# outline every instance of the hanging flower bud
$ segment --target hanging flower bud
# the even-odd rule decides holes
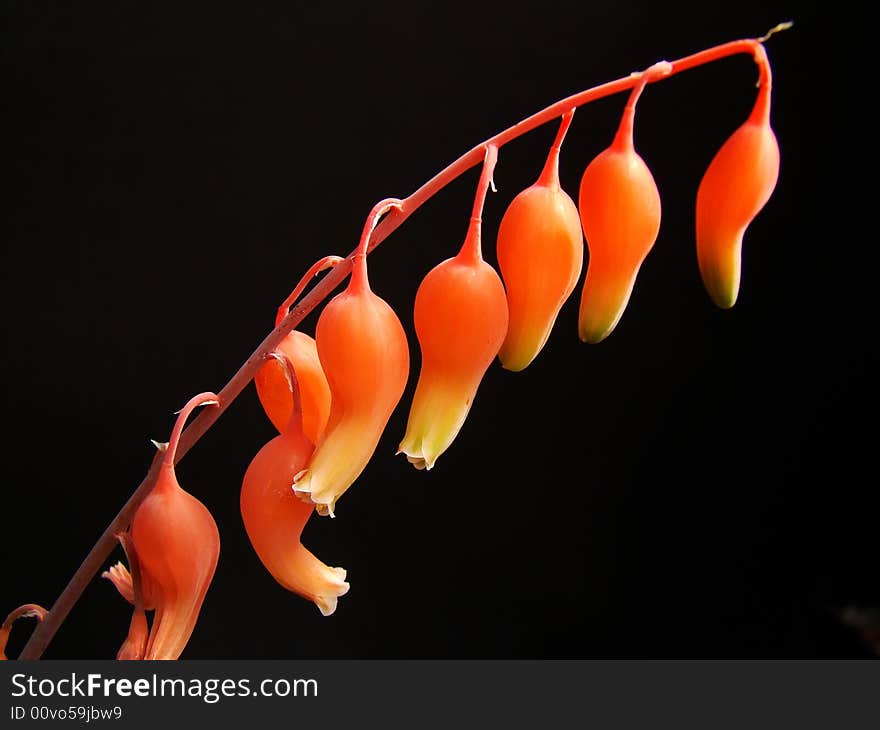
[[[303,404],[303,417],[305,435],[313,443],[317,443],[323,433],[329,413],[330,395],[329,386],[320,364],[315,340],[307,334],[294,330],[287,334],[276,347],[277,351],[291,362],[296,371]],[[282,432],[289,422],[292,412],[292,399],[287,375],[282,364],[276,358],[270,358],[260,368],[253,379],[261,405],[277,430]],[[278,310],[276,318],[276,327],[281,323],[310,280],[319,272],[336,265],[344,259],[337,256],[328,256],[321,259],[310,268]]]
[[[335,612],[338,598],[349,591],[345,569],[328,567],[301,544],[300,539],[303,528],[314,510],[314,505],[298,498],[291,489],[294,477],[305,468],[315,448],[303,431],[305,401],[301,401],[295,365],[278,352],[276,361],[290,379],[288,385],[294,407],[287,425],[280,435],[268,442],[253,459],[244,476],[240,500],[242,518],[251,543],[265,567],[282,586],[315,603],[324,616]]]
[[[179,486],[174,469],[174,462],[177,446],[186,418],[198,406],[219,403],[214,393],[203,393],[190,400],[180,412],[162,461],[154,488],[136,511],[131,526],[131,547],[136,555],[141,575],[150,586],[150,602],[155,605],[155,613],[143,659],[175,659],[179,657],[190,637],[217,564],[220,545],[217,527],[211,515],[202,503]],[[117,568],[114,584],[125,584],[125,574]],[[132,591],[137,610],[137,580]],[[133,620],[135,639],[140,630]]]
[[[35,604],[25,604],[13,610],[5,619],[0,627],[0,660],[8,660],[5,651],[8,640],[13,624],[20,618],[32,617],[41,622],[45,618],[48,613],[43,607]]]
[[[432,468],[436,460],[450,445],[462,426],[472,404],[481,379],[501,347],[507,330],[508,316],[507,302],[502,282],[493,268],[483,260],[481,249],[481,218],[483,205],[498,151],[493,145],[488,150],[469,228],[463,245],[458,255],[443,262],[430,271],[419,287],[415,300],[414,323],[422,354],[422,364],[405,435],[398,448],[416,468]]]
[[[497,239],[497,257],[506,290],[509,313],[507,334],[499,353],[500,362],[507,370],[520,371],[527,367],[542,349],[547,340],[561,308],[577,284],[583,261],[583,239],[577,207],[560,185],[558,168],[560,148],[573,115],[573,111],[565,114],[543,170],[536,183],[515,197],[502,218]]]
[[[659,230],[661,214],[660,197],[652,175],[646,164],[636,152],[633,143],[633,122],[636,102],[647,80],[646,71],[641,82],[634,88],[626,105],[620,125],[611,146],[597,156],[586,169],[581,181],[579,196],[579,211],[589,252],[588,266],[581,298],[579,316],[579,336],[585,342],[598,344],[612,332],[623,313],[630,298],[639,268],[655,242]],[[657,69],[666,69],[658,63]]]
[[[404,329],[391,307],[370,290],[367,274],[366,254],[370,235],[380,216],[388,210],[399,205],[399,201],[384,201],[375,207],[368,220],[354,262],[348,288],[328,303],[320,315],[316,330],[317,351],[330,387],[331,403],[327,426],[308,467],[295,478],[294,490],[316,504],[320,513],[333,515],[335,502],[360,475],[373,453],[390,416],[403,394],[409,372],[409,351]]]
[[[721,308],[731,308],[737,299],[740,281],[742,240],[747,227],[764,206],[773,192],[778,178],[780,159],[778,143],[770,125],[770,100],[771,82],[769,66],[762,46],[760,46],[759,63],[762,72],[757,99],[749,117],[728,139],[715,155],[701,180],[696,200],[696,239],[698,263],[703,283],[714,303]]]

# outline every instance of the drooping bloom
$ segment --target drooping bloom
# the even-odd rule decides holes
[[[771,84],[769,66],[763,55],[762,76],[756,101],[747,121],[733,133],[715,155],[704,175],[698,189],[696,205],[696,243],[699,268],[704,285],[714,303],[721,308],[731,308],[737,299],[740,281],[742,240],[747,227],[768,201],[776,185],[780,162],[779,146],[770,124],[770,98]]]
[[[579,336],[585,342],[598,343],[608,336],[617,325],[629,301],[640,266],[653,246],[659,231],[661,212],[660,196],[650,170],[633,147],[633,120],[636,100],[645,84],[641,84],[633,89],[615,138],[610,147],[598,155],[586,169],[581,181],[578,206],[589,253],[588,265],[579,309]]]
[[[365,229],[347,288],[328,303],[320,315],[316,329],[317,352],[330,388],[331,402],[328,422],[308,467],[296,477],[294,488],[296,492],[316,504],[320,513],[333,515],[335,503],[363,471],[374,451],[385,427],[405,388],[409,370],[409,351],[404,329],[390,305],[370,290],[367,273],[366,252],[370,234],[379,216],[393,205],[384,202],[374,209]]]
[[[560,185],[558,168],[561,143],[573,115],[571,111],[565,116],[544,168],[536,183],[515,197],[502,218],[497,239],[497,257],[506,290],[509,313],[509,322],[505,339],[498,355],[504,368],[518,372],[529,365],[545,345],[561,308],[576,286],[583,264],[583,237],[577,207]]]
[[[178,659],[191,636],[206,593],[214,574],[219,556],[220,542],[216,524],[207,508],[197,499],[180,487],[174,471],[176,448],[186,418],[198,405],[217,404],[217,396],[212,393],[203,393],[190,400],[180,412],[162,461],[154,488],[137,509],[131,524],[129,549],[137,559],[144,607],[138,607],[138,581],[120,565],[114,566],[107,575],[123,596],[135,603],[135,612],[127,639],[120,651],[119,658]],[[156,608],[146,646],[141,647],[145,620],[139,616],[139,609]]]
[[[323,615],[331,615],[335,611],[337,599],[349,590],[345,570],[337,567],[328,567],[300,543],[302,529],[314,511],[314,505],[298,498],[291,489],[295,476],[305,468],[315,448],[303,431],[305,402],[297,394],[292,400],[296,404],[285,429],[262,448],[253,459],[244,476],[240,500],[242,518],[251,543],[265,567],[282,586],[315,603]],[[290,361],[279,358],[281,366],[295,373],[295,368]],[[298,386],[289,384],[288,388],[295,391]]]
[[[405,435],[398,448],[417,469],[432,468],[437,458],[448,448],[463,425],[485,372],[496,356],[507,332],[508,314],[507,301],[502,283],[497,273],[482,257],[480,216],[495,159],[494,147],[487,158],[469,229],[459,254],[442,262],[429,272],[419,287],[415,300],[414,323],[422,354],[422,365],[410,412]]]

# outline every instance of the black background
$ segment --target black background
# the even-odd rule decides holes
[[[664,203],[662,229],[619,328],[600,346],[581,345],[576,334],[578,289],[566,305],[543,355],[521,374],[490,368],[461,435],[431,473],[416,472],[395,453],[418,372],[418,347],[412,330],[412,300],[421,277],[462,243],[478,171],[473,169],[434,198],[370,257],[371,284],[395,308],[410,336],[413,365],[409,385],[366,472],[339,503],[336,520],[312,519],[303,540],[326,563],[347,567],[352,588],[331,618],[277,586],[254,557],[238,515],[239,482],[251,457],[274,434],[250,387],[177,469],[180,482],[212,509],[223,536],[219,568],[184,658],[869,657],[868,648],[837,618],[842,606],[880,603],[873,415],[876,409],[875,182],[869,175],[875,135],[863,102],[873,78],[870,43],[858,6],[809,15],[792,3],[331,3],[55,3],[6,1],[3,28],[4,199],[2,289],[6,347],[2,377],[6,415],[0,614],[23,602],[52,603],[86,552],[144,474],[153,453],[148,439],[167,440],[176,410],[198,391],[219,389],[271,328],[276,307],[309,264],[321,255],[352,250],[371,205],[386,195],[405,196],[476,143],[568,94],[731,39],[759,36],[778,22],[794,18],[796,27],[767,43],[775,79],[773,121],[783,156],[777,191],[746,234],[741,298],[732,311],[717,310],[702,289],[695,260],[692,226],[696,186],[713,153],[751,109],[756,71],[747,57],[730,58],[659,83],[644,93],[636,120],[636,146],[654,173]],[[123,639],[131,612],[106,581],[94,580],[47,652],[48,658],[111,658]],[[507,203],[539,173],[556,124],[541,128],[502,149],[485,215],[485,257],[494,263],[494,232]],[[562,184],[574,198],[584,166],[611,141],[624,97],[619,95],[578,110],[561,157]]]

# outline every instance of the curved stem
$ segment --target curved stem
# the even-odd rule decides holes
[[[296,286],[293,290],[279,307],[276,315],[275,326],[277,327],[288,314],[291,306],[299,297],[311,279],[322,271],[337,265],[345,259],[339,256],[331,255],[322,258],[312,265],[302,277]]]
[[[640,81],[638,77],[628,76],[580,92],[555,103],[472,148],[391,209],[387,216],[376,224],[381,214],[376,216],[369,233],[360,243],[366,241],[362,255],[375,248],[431,197],[466,171],[482,161],[487,144],[498,148],[573,109],[600,98],[631,89]],[[252,379],[268,354],[276,348],[282,339],[333,291],[351,271],[353,261],[360,251],[361,245],[320,280],[314,288],[292,307],[286,317],[262,341],[217,395],[219,406],[199,413],[180,436],[174,461],[178,462],[207,431]],[[93,576],[98,572],[116,544],[116,535],[127,528],[135,511],[151,490],[158,474],[161,454],[157,452],[146,476],[92,548],[42,622],[38,625],[21,653],[21,659],[38,659],[42,654]],[[742,39],[715,46],[671,62],[667,77],[727,57],[742,53],[752,55],[762,70],[762,80],[769,80],[769,72],[759,57],[763,52],[760,39]]]
[[[496,145],[489,144],[486,148],[483,166],[477,187],[468,229],[460,255],[473,262],[482,261],[481,238],[481,232],[482,214],[488,189],[493,183],[493,175],[497,160],[498,152]]]
[[[44,608],[36,604],[24,604],[10,612],[0,626],[0,660],[4,660],[7,658],[5,654],[6,646],[13,624],[20,618],[33,617],[42,622],[48,613]]]
[[[366,264],[366,257],[369,247],[371,237],[381,217],[391,209],[401,209],[402,201],[396,198],[387,198],[375,204],[368,216],[363,229],[359,243],[353,255],[353,261],[354,271],[352,277],[351,286],[356,289],[365,290],[369,289]]]
[[[165,449],[162,461],[162,468],[166,470],[173,470],[182,431],[186,421],[191,413],[198,407],[208,405],[214,405],[219,406],[218,396],[211,392],[203,392],[191,398],[183,408],[178,413],[167,448]]]
[[[651,82],[670,74],[672,67],[668,62],[659,62],[638,75],[638,81],[632,90],[625,106],[619,126],[611,147],[619,151],[629,151],[633,149],[633,135],[635,107],[646,85]]]
[[[548,157],[536,183],[538,185],[555,188],[559,188],[559,158],[562,144],[573,119],[575,109],[572,109],[562,115],[560,126],[556,136],[548,154]]]

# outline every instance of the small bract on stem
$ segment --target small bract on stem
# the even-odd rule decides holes
[[[738,40],[712,47],[671,62],[663,62],[640,74],[629,75],[564,98],[473,147],[406,198],[384,200],[370,212],[359,246],[344,259],[329,256],[321,261],[334,267],[302,299],[292,306],[216,396],[219,406],[202,411],[185,430],[181,420],[171,440],[177,445],[166,456],[157,451],[147,475],[100,537],[21,652],[21,659],[39,658],[85,588],[103,564],[160,477],[178,462],[234,401],[288,334],[355,269],[347,290],[329,303],[322,314],[325,323],[334,317],[345,326],[318,328],[317,347],[328,381],[334,399],[349,403],[369,394],[372,406],[361,406],[354,421],[342,417],[342,410],[331,411],[325,433],[314,436],[318,444],[315,456],[298,485],[300,493],[329,513],[339,495],[347,489],[363,468],[390,413],[399,398],[406,381],[406,339],[397,317],[368,287],[366,256],[436,193],[483,160],[488,149],[500,149],[503,145],[596,99],[629,90],[741,52],[752,56],[759,68],[761,96],[769,105],[770,69],[763,43],[771,34],[788,26],[784,23],[762,38]],[[775,182],[771,164],[762,164],[763,175],[754,183],[741,176],[750,187],[752,205],[739,208],[722,231],[725,235],[708,245],[709,259],[733,238],[736,256],[743,228],[762,205]],[[343,379],[347,368],[366,366],[374,370],[370,388],[347,386]],[[366,323],[383,333],[384,345],[371,352],[369,338],[357,337]],[[724,193],[724,186],[707,183],[708,199],[715,200]],[[757,151],[759,160],[767,160],[764,146],[738,141],[734,143]],[[356,448],[349,442],[354,431],[369,432],[369,437]],[[709,284],[722,307],[729,301],[729,287],[719,296],[717,283]],[[523,355],[511,367],[519,370],[529,358]],[[320,261],[307,275],[308,280],[324,266]],[[284,310],[302,292],[296,292],[281,306]],[[534,337],[543,345],[544,331]],[[707,276],[714,282],[720,278],[711,272]],[[392,368],[385,359],[390,349]],[[337,459],[345,451],[347,460]]]

